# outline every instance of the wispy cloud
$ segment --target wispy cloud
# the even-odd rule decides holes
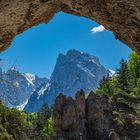
[[[103,25],[101,25],[96,27],[95,27],[91,29],[91,31],[94,35],[96,33],[105,31],[105,29]]]

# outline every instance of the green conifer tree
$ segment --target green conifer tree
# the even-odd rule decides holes
[[[120,69],[117,70],[117,84],[118,88],[119,88],[124,91],[128,93],[130,92],[129,82],[130,78],[129,80],[130,76],[130,75],[127,64],[127,60],[126,62],[123,58],[120,63]]]

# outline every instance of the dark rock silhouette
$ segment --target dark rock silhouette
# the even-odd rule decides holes
[[[97,95],[92,92],[90,94],[86,100],[85,97],[83,90],[77,92],[75,100],[70,97],[66,98],[64,95],[60,94],[57,98],[55,104],[53,108],[54,114],[53,114],[55,133],[56,131],[56,136],[57,140],[119,140],[119,138],[117,134],[113,130],[111,122],[112,122],[112,116],[111,111],[112,113],[112,107],[111,105],[106,98],[107,97]]]

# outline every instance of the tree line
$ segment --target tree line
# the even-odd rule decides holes
[[[113,106],[112,112],[113,118],[113,125],[115,126],[116,130],[117,133],[123,136],[125,134],[125,140],[127,135],[128,136],[134,140],[140,140],[140,135],[139,137],[140,131],[140,56],[135,53],[132,53],[129,57],[128,61],[122,59],[120,63],[120,68],[116,70],[116,72],[112,77],[108,75],[102,79],[99,86],[95,91],[96,94],[107,97],[109,101]],[[43,106],[39,112],[30,114],[24,111],[20,111],[14,108],[10,108],[6,107],[0,101],[0,140],[50,140],[54,139],[54,135],[55,131],[53,127],[52,113],[53,111],[46,105]]]

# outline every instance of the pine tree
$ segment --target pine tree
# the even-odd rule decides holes
[[[131,54],[130,54],[129,58],[128,67],[130,74],[130,81],[129,79],[130,83],[129,81],[131,88],[131,89],[135,88],[135,87],[138,83],[138,81],[140,77],[140,55],[136,54],[137,53],[133,53]]]
[[[118,88],[119,88],[124,91],[128,93],[130,92],[129,82],[130,78],[129,80],[130,76],[130,75],[127,64],[127,60],[126,62],[123,58],[120,63],[120,69],[117,70],[117,84]]]
[[[53,134],[48,132],[49,130],[52,131],[50,128],[50,125],[52,125],[50,122],[51,118],[50,120],[52,112],[50,108],[49,108],[47,104],[45,104],[40,110],[37,114],[37,116],[36,120],[33,121],[33,124],[32,133],[30,137],[31,139],[36,140],[49,140],[48,136],[49,137],[50,136],[51,138],[50,134],[51,135]]]
[[[140,55],[136,54],[137,53],[132,53],[129,57],[128,67],[131,72],[132,74],[133,72],[133,78],[138,79],[136,78],[140,78]]]
[[[116,77],[110,77],[108,74],[105,78],[104,76],[103,78],[100,82],[100,84],[98,88],[95,92],[98,94],[107,95],[108,96],[112,96],[116,88]]]
[[[110,83],[109,85],[110,78],[108,74],[105,78],[104,76],[103,78],[100,82],[99,88],[103,91],[103,94],[109,94],[110,90]]]

